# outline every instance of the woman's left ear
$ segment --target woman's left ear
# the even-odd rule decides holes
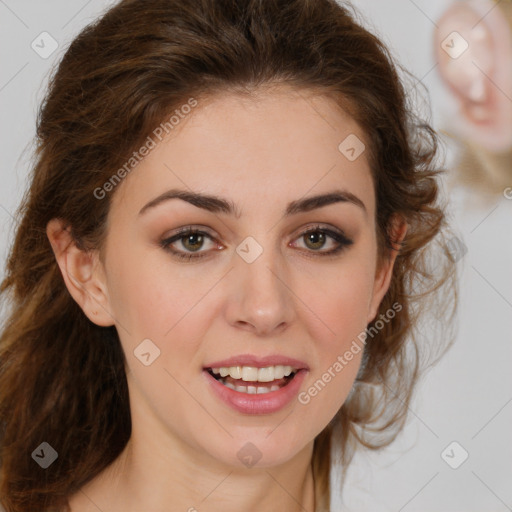
[[[377,265],[374,282],[373,291],[369,306],[369,312],[367,322],[368,324],[375,319],[380,304],[390,285],[393,272],[394,265],[402,243],[406,235],[408,226],[405,220],[400,215],[396,214],[392,217],[390,224],[389,237],[392,243],[393,248],[388,250],[388,252]]]

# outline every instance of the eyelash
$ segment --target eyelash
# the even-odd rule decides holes
[[[181,228],[175,235],[160,241],[160,246],[174,257],[183,260],[189,261],[193,259],[199,259],[205,257],[209,251],[184,253],[170,248],[171,244],[192,235],[198,235],[205,236],[214,242],[214,238],[206,232],[190,227]],[[297,238],[303,237],[312,233],[321,233],[326,235],[336,241],[339,245],[335,248],[328,251],[322,251],[306,250],[314,256],[326,257],[336,255],[342,251],[347,247],[353,244],[353,241],[340,232],[334,231],[330,229],[319,226],[314,226],[301,233]]]

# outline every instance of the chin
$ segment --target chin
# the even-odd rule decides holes
[[[212,446],[202,448],[210,453],[212,457],[230,467],[241,468],[270,468],[285,464],[295,457],[300,456],[301,451],[311,442],[311,454],[313,438],[304,438],[304,432],[293,432],[284,425],[288,418],[281,424],[277,421],[273,422],[271,427],[256,427],[231,429],[226,424],[226,429],[231,433],[233,437],[227,435]],[[291,420],[297,425],[299,421]]]

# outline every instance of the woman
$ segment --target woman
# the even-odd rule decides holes
[[[1,502],[8,512],[31,510],[109,511],[222,510],[329,510],[331,447],[346,468],[357,445],[376,448],[391,442],[402,426],[418,374],[421,353],[413,336],[430,295],[447,315],[453,308],[454,257],[443,245],[445,215],[438,199],[435,132],[414,119],[393,63],[381,42],[356,23],[348,11],[330,0],[258,1],[124,0],[75,38],[54,76],[39,116],[37,160],[1,291],[12,307],[0,340]],[[432,271],[428,264],[434,242],[440,249]]]

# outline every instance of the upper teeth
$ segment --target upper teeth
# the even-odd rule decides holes
[[[238,366],[214,368],[211,369],[214,374],[218,374],[222,377],[230,376],[234,379],[241,379],[244,381],[265,382],[269,382],[289,376],[293,372],[297,371],[294,367],[278,365],[277,366],[273,366],[261,368],[246,366]]]

